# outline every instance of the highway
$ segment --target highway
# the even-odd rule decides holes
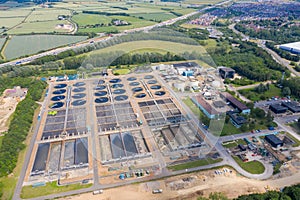
[[[187,18],[200,13],[208,9],[214,8],[218,6],[226,4],[231,2],[233,0],[229,0],[210,6],[206,7],[197,11],[175,18],[168,20],[162,22],[154,25],[138,28],[136,28],[128,30],[125,30],[121,33],[111,35],[113,36],[103,37],[98,37],[86,40],[75,44],[71,46],[68,46],[57,48],[50,50],[37,54],[23,58],[18,59],[4,63],[0,64],[0,68],[9,65],[17,65],[26,64],[31,62],[36,59],[49,55],[56,55],[60,53],[68,50],[72,50],[78,48],[85,47],[91,45],[91,41],[95,42],[93,43],[98,43],[103,41],[107,41],[115,37],[119,37],[126,34],[131,33],[142,31],[146,32],[154,28],[159,27],[170,25],[171,25],[181,20],[187,19]]]

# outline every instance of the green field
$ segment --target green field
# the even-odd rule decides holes
[[[167,167],[168,169],[173,171],[182,170],[190,168],[194,168],[196,167],[203,166],[216,163],[220,162],[223,160],[220,158],[216,159],[206,158],[208,159],[203,159],[189,162],[181,164],[170,166]]]
[[[72,20],[78,24],[78,26],[82,26],[89,25],[99,24],[103,23],[106,24],[110,23],[112,19],[110,17],[102,15],[85,14],[81,13],[80,14],[74,15],[72,18]]]
[[[76,36],[54,35],[26,35],[24,36],[13,36],[11,40],[9,42],[4,51],[4,56],[5,54],[6,59],[11,59],[16,58],[22,56],[33,54],[41,51],[73,43],[81,41],[87,38],[86,36]]]
[[[275,96],[281,96],[281,89],[272,84],[270,84],[269,90],[265,92],[261,93],[257,93],[253,88],[251,89],[239,90],[239,92],[247,98],[253,101],[258,101],[264,99],[268,99]]]
[[[0,38],[0,49],[2,49],[2,47],[4,44],[6,40],[6,38]]]
[[[238,146],[239,144],[246,145],[246,142],[244,140],[240,139],[238,139],[238,140],[226,142],[222,144],[224,146],[222,147],[228,148],[232,148]]]
[[[22,188],[21,197],[22,198],[32,198],[46,195],[59,193],[68,191],[72,190],[76,190],[89,187],[93,184],[84,184],[86,185],[78,184],[73,184],[65,186],[57,186],[57,182],[53,181],[55,182],[47,183],[46,182],[46,186],[35,187],[35,188],[31,186],[25,186]]]
[[[71,14],[70,10],[63,9],[59,9],[49,8],[48,9],[42,8],[36,8],[30,15],[26,20],[26,22],[33,22],[40,21],[38,22],[45,21],[55,21],[57,20],[59,15],[71,15]]]
[[[145,49],[150,49],[154,52],[156,49],[160,52],[163,51],[172,53],[177,54],[184,53],[185,51],[192,52],[192,51],[205,52],[205,50],[203,47],[194,45],[189,45],[185,44],[166,41],[156,40],[144,40],[140,41],[126,42],[102,49],[97,50],[90,53],[91,54],[97,54],[101,53],[118,51],[131,52],[136,52],[140,50],[142,51]]]
[[[65,33],[69,32],[73,30],[73,28],[69,29],[65,29],[57,28],[57,25],[61,24],[68,25],[72,25],[71,23],[67,21],[54,20],[52,21],[45,21],[29,22],[23,23],[8,31],[7,30],[7,34],[18,34],[37,33],[51,33],[58,32]]]
[[[120,31],[143,27],[156,24],[155,23],[155,22],[150,21],[141,19],[135,17],[127,16],[112,16],[98,15],[84,14],[80,14],[73,18],[74,22],[78,23],[79,25],[79,32],[111,32]],[[108,26],[108,23],[110,23],[112,19],[117,19],[125,21],[129,23],[130,23],[130,25],[120,26],[113,26],[115,25]],[[101,23],[105,24],[105,26],[92,28],[88,27],[82,28],[80,26],[88,25],[101,24]]]
[[[181,14],[187,14],[195,11],[197,9],[182,7],[178,3],[172,4],[174,3],[153,4],[145,2],[117,2],[109,1],[105,2],[91,1],[87,2],[66,1],[62,2],[57,2],[53,4],[48,8],[43,8],[39,6],[32,6],[7,9],[0,12],[0,27],[4,27],[10,29],[7,33],[10,34],[26,34],[34,32],[37,33],[62,32],[70,32],[70,29],[56,29],[57,24],[70,24],[70,22],[66,20],[57,20],[59,15],[63,15],[70,16],[74,22],[78,23],[79,26],[93,25],[102,23],[106,24],[110,23],[113,18],[124,20],[132,24],[128,26],[96,27],[79,27],[79,32],[103,32],[122,31],[128,29],[137,28],[154,24],[155,23],[149,20],[162,21],[176,17],[171,11]],[[121,16],[117,15],[111,16],[98,15],[82,14],[82,11],[98,11],[110,13],[125,13],[131,16]],[[144,19],[140,19],[137,17],[144,17]]]
[[[113,72],[114,75],[124,75],[130,73],[130,69],[114,69]]]
[[[246,171],[252,174],[262,174],[265,170],[265,168],[263,164],[258,161],[254,161],[244,162],[238,157],[237,156],[233,156],[234,159],[240,166],[242,168]]]
[[[300,135],[300,124],[299,126],[298,122],[296,122],[289,125],[291,126],[295,129],[296,133]]]
[[[142,17],[144,19],[149,20],[160,21],[164,21],[174,18],[175,18],[177,17],[173,14],[171,13],[159,12],[157,13],[140,13],[132,14],[132,16],[137,17]]]

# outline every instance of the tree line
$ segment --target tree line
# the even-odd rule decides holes
[[[6,88],[11,88],[14,86],[20,86],[24,88],[28,88],[28,92],[25,99],[18,104],[10,122],[8,131],[4,134],[2,144],[0,150],[0,177],[6,176],[11,173],[16,166],[18,155],[21,150],[25,148],[24,142],[27,136],[33,121],[34,112],[37,107],[36,101],[40,100],[43,92],[46,87],[46,83],[42,81],[36,79],[30,78],[6,78],[0,77],[0,90],[1,94]]]
[[[289,79],[285,79],[282,83],[282,86],[285,87],[286,87],[290,88],[291,94],[292,94],[298,97],[299,99],[300,97],[300,77],[293,77]]]
[[[267,52],[260,48],[254,43],[250,42],[246,42],[238,40],[226,40],[220,39],[216,48],[208,49],[208,51],[218,66],[224,66],[231,67],[239,74],[251,80],[257,81],[276,80],[280,79],[282,72],[285,72],[288,78],[290,76],[290,72],[283,66],[282,66],[275,61],[273,59]],[[235,44],[239,47],[232,47],[232,44]]]

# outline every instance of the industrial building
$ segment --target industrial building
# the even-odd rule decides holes
[[[292,101],[290,102],[282,102],[282,106],[287,107],[287,109],[293,112],[293,113],[297,113],[300,112],[300,105],[296,102]]]
[[[279,47],[280,49],[288,51],[295,54],[300,54],[300,42],[295,42],[293,43],[289,43],[280,45]]]
[[[230,78],[234,78],[235,70],[231,69],[233,68],[223,67],[219,67],[218,70],[220,75],[223,79]]]
[[[244,104],[237,99],[227,92],[224,92],[220,94],[221,98],[222,98],[232,105],[234,108],[240,110],[238,111],[244,114],[250,114],[251,110]]]
[[[273,134],[269,134],[271,135],[266,135],[265,138],[265,140],[275,148],[277,148],[281,146],[283,146],[283,141],[281,141],[278,137]]]
[[[246,119],[242,116],[238,115],[240,114],[232,111],[227,112],[228,116],[229,115],[231,123],[236,127],[239,128],[244,124],[247,123],[247,119]]]
[[[279,114],[284,113],[288,110],[288,108],[279,104],[273,104],[269,106],[269,109],[275,113],[275,114]]]
[[[219,114],[216,109],[214,109],[212,105],[211,105],[207,102],[199,95],[194,97],[193,96],[192,100],[206,116],[210,119],[212,119],[217,118],[218,114]]]

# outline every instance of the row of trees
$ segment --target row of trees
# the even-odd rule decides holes
[[[16,166],[18,155],[21,150],[25,148],[25,144],[23,143],[26,138],[32,124],[34,112],[37,107],[36,101],[37,101],[41,98],[43,91],[46,87],[46,83],[42,81],[30,78],[0,78],[0,92],[2,93],[4,89],[12,87],[18,85],[22,87],[28,88],[28,93],[25,99],[19,103],[12,117],[7,133],[5,133],[0,150],[0,177],[6,176],[11,173]]]
[[[300,97],[300,77],[292,77],[294,78],[287,79],[282,82],[283,87],[287,87],[290,88],[291,94],[292,94],[298,97],[299,99]]]
[[[219,44],[216,48],[208,50],[211,55],[218,66],[223,66],[232,67],[236,72],[245,77],[251,80],[260,81],[272,80],[276,80],[280,79],[282,73],[284,70],[287,76],[290,76],[290,72],[286,68],[275,62],[272,58],[267,52],[260,48],[254,43],[250,42],[245,42],[238,40],[230,40],[226,41],[219,41]],[[230,44],[236,44],[239,46],[234,48]]]

